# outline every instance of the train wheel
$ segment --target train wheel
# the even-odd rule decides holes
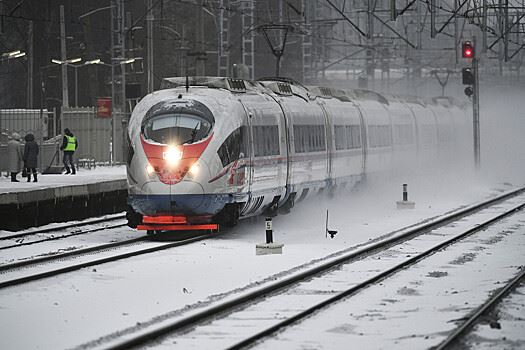
[[[127,208],[126,213],[126,217],[128,221],[127,225],[132,228],[136,228],[142,221],[142,215],[134,211],[132,207],[128,205]]]
[[[156,231],[152,230],[147,230],[147,232],[146,232],[148,236],[153,236]]]
[[[236,202],[231,204],[227,204],[217,215],[214,219],[221,225],[223,225],[227,227],[231,227],[235,226],[238,222],[240,214],[240,206]]]

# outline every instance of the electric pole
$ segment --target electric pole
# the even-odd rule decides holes
[[[65,18],[64,17],[64,6],[60,4],[60,28],[61,50],[61,61],[64,62],[67,60],[66,47]],[[67,68],[67,64],[61,64],[62,74],[62,107],[69,107],[68,92]]]
[[[476,170],[479,170],[480,166],[480,132],[479,109],[479,78],[478,65],[479,61],[475,53],[475,36],[472,42],[468,41],[463,42],[462,47],[462,58],[472,59],[472,68],[462,68],[462,76],[463,84],[470,85],[465,89],[465,93],[468,97],[472,96],[473,118],[473,129],[474,151],[474,161]]]
[[[153,21],[154,21],[152,0],[148,0],[147,7],[148,12],[146,17],[147,25],[147,93],[150,93],[154,91],[153,68],[153,63],[154,65],[153,59],[154,55],[153,54],[153,43],[154,45],[153,37],[154,33],[153,32]]]

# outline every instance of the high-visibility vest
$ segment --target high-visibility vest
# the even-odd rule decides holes
[[[64,147],[64,151],[75,151],[76,149],[76,137],[72,136],[65,135],[65,136],[67,139],[67,144],[65,148]]]

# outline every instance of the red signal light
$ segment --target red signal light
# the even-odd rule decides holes
[[[462,57],[465,58],[473,58],[474,56],[474,48],[471,42],[469,41],[467,41],[463,43],[462,50]]]

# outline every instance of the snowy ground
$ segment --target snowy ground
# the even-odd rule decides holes
[[[440,344],[462,319],[485,301],[495,289],[504,286],[507,280],[511,280],[525,262],[525,213],[521,211],[515,215],[427,258],[387,279],[350,298],[345,299],[326,310],[321,311],[304,321],[289,327],[283,332],[268,339],[254,349],[342,349],[350,342],[355,348],[391,349],[427,349]],[[416,242],[409,242],[408,248],[391,250],[378,261],[368,261],[364,269],[386,269],[382,266],[405,255],[422,251]],[[517,329],[510,325],[505,325],[509,337],[519,339],[523,329],[522,323]],[[437,230],[429,236],[438,242],[438,232],[446,230]],[[515,342],[513,348],[524,348],[525,343]],[[451,225],[461,233],[463,223]],[[414,241],[424,241],[422,236]]]
[[[244,221],[225,236],[175,249],[141,256],[78,271],[43,280],[0,290],[0,348],[33,348],[46,349],[75,348],[82,344],[99,344],[95,340],[111,339],[121,332],[125,333],[168,317],[172,317],[203,306],[237,291],[246,289],[283,272],[296,270],[300,266],[335,252],[365,243],[390,231],[482,199],[513,187],[509,185],[488,183],[481,180],[465,180],[465,175],[435,173],[431,176],[371,179],[360,190],[341,195],[334,199],[319,198],[295,207],[290,215],[275,217],[274,222],[274,240],[284,244],[283,255],[255,256],[255,244],[265,241],[264,219]],[[410,199],[416,201],[416,210],[396,210],[395,202],[401,198],[401,183],[409,183]],[[325,237],[325,217],[327,208],[330,213],[330,228],[340,231],[333,240]],[[8,251],[0,252],[2,259],[9,260]],[[129,229],[122,229],[122,235],[129,236]]]
[[[523,349],[525,342],[525,285],[522,284],[520,287],[503,299],[501,303],[491,312],[489,317],[475,327],[472,333],[467,336],[462,345],[464,349],[517,349]]]

